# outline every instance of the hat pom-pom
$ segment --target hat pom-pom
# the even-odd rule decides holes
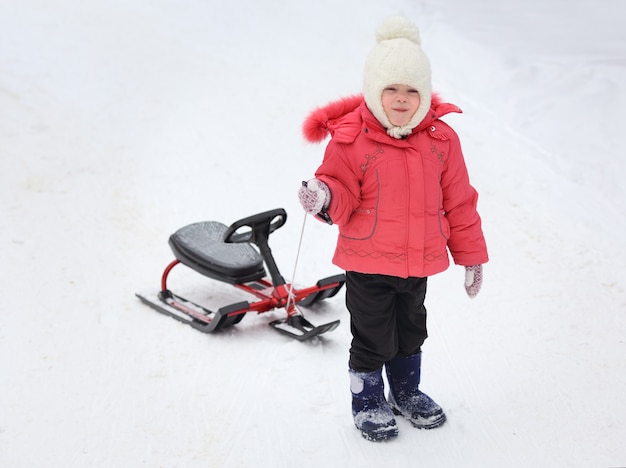
[[[419,31],[415,25],[408,18],[401,16],[394,16],[383,21],[376,31],[376,38],[379,43],[383,41],[402,38],[407,39],[420,46],[421,43]]]

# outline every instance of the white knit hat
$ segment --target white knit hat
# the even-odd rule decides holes
[[[431,70],[429,61],[420,46],[421,42],[418,28],[410,20],[401,16],[394,16],[385,20],[378,28],[376,32],[377,43],[367,58],[365,66],[363,92],[365,101],[369,109],[381,124],[387,128],[387,133],[394,138],[401,138],[411,133],[413,129],[419,125],[429,111],[432,93],[431,84]],[[382,107],[382,93],[385,88],[394,84],[403,84],[414,88],[419,92],[421,103],[415,114],[406,125],[400,127],[392,125]]]

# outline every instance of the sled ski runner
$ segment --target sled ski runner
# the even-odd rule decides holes
[[[315,326],[310,323],[301,315],[294,315],[284,320],[276,320],[268,324],[281,333],[285,334],[300,341],[305,341],[311,338],[333,330],[339,325],[340,321],[338,320],[321,325]]]
[[[162,276],[160,291],[156,295],[136,294],[139,299],[157,311],[189,325],[202,332],[209,333],[230,327],[240,322],[247,312],[261,313],[277,309],[285,309],[288,317],[272,321],[269,325],[281,333],[301,341],[332,331],[340,324],[339,320],[316,326],[305,319],[299,308],[306,307],[337,294],[345,282],[345,276],[341,274],[319,280],[314,286],[298,289],[287,283],[280,273],[268,244],[269,235],[285,223],[287,215],[284,209],[276,209],[238,220],[228,227],[221,223],[213,221],[191,224],[180,229],[170,237],[169,244],[176,258],[166,268]],[[255,302],[243,301],[227,305],[213,311],[173,293],[168,287],[167,280],[172,269],[180,263],[207,277],[229,284],[258,298]],[[266,279],[266,267],[270,277]]]

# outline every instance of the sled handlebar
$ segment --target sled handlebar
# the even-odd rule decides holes
[[[286,211],[281,208],[253,215],[239,220],[230,225],[223,234],[223,241],[226,243],[253,243],[258,245],[258,241],[266,243],[269,235],[270,234],[285,224],[287,217]]]

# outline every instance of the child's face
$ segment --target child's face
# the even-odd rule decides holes
[[[399,84],[395,84],[384,88],[381,99],[383,109],[389,120],[394,126],[401,126],[406,125],[416,112],[420,105],[421,100],[417,90],[406,85]]]

